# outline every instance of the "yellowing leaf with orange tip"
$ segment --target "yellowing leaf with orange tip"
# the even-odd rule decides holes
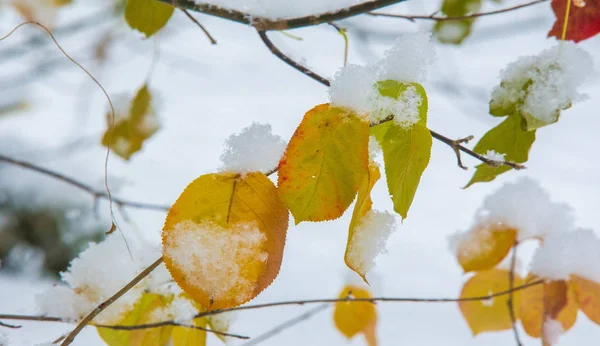
[[[374,303],[368,302],[355,302],[350,301],[346,302],[339,302],[335,303],[334,316],[334,322],[338,330],[349,339],[360,333],[365,333],[365,337],[369,340],[369,345],[376,345],[375,336],[375,326],[377,319],[376,307]],[[342,291],[339,296],[340,299],[349,298],[373,298],[368,290],[356,286],[348,285]]]
[[[521,291],[521,299],[519,307],[519,313],[523,327],[527,334],[535,338],[542,337],[542,323],[548,319],[555,320],[561,323],[564,331],[566,331],[572,327],[576,320],[578,308],[573,288],[565,281],[559,280],[557,281],[551,281],[541,284],[529,287]],[[529,273],[526,282],[530,282],[540,279]]]
[[[163,255],[165,265],[178,285],[199,304],[209,310],[236,307],[254,298],[272,282],[278,274],[281,263],[288,224],[288,212],[279,197],[275,186],[263,173],[253,172],[242,175],[228,173],[203,175],[189,184],[169,211],[162,231]]]
[[[100,327],[96,327],[99,335],[106,344],[110,346],[161,346],[166,345],[172,329],[171,325],[166,327],[150,328],[131,330],[118,330]],[[135,304],[133,309],[125,314],[124,318],[113,324],[124,326],[130,326],[151,323],[159,321],[154,314],[157,310],[163,308],[168,305],[170,299],[156,294],[145,293]]]
[[[466,301],[459,301],[458,304],[462,314],[474,335],[476,335],[482,332],[506,330],[512,327],[508,304],[509,295],[507,294],[486,300]],[[509,271],[497,269],[478,272],[465,283],[461,292],[460,299],[464,298],[488,296],[493,294],[507,291],[509,288]],[[520,299],[520,291],[516,291],[512,293],[515,316],[518,320],[518,314],[516,308]],[[522,279],[515,274],[513,285],[516,287],[522,284]]]
[[[515,229],[499,224],[484,224],[478,226],[461,236],[458,240],[456,252],[457,252],[457,259],[465,272],[486,270],[491,269],[503,260],[509,252],[512,246],[515,244],[517,232]]]
[[[280,162],[278,174],[278,189],[281,197],[290,210],[296,222],[333,220],[341,216],[352,202],[361,183],[368,170],[368,156],[369,122],[348,109],[333,107],[328,104],[321,104],[308,111],[292,137]]]
[[[380,178],[381,176],[379,168],[375,162],[371,162],[369,166],[369,172],[364,177],[358,192],[357,200],[355,204],[349,230],[349,235],[345,255],[345,262],[347,266],[361,276],[365,282],[367,281],[365,277],[367,271],[363,264],[357,261],[351,254],[355,251],[360,251],[355,249],[356,243],[353,241],[357,227],[361,220],[372,207],[372,202],[370,194],[375,184]]]
[[[570,283],[574,290],[579,307],[586,316],[595,323],[600,325],[600,283],[595,282],[572,274]]]

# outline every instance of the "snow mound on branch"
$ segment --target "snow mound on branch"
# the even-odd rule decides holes
[[[421,32],[401,35],[389,50],[384,53],[384,57],[373,64],[363,66],[350,64],[342,68],[335,74],[329,89],[331,105],[349,108],[360,114],[369,113],[371,122],[378,122],[393,114],[397,124],[404,127],[409,127],[419,120],[419,107],[423,101],[421,96],[414,87],[408,87],[397,100],[389,97],[381,96],[375,85],[377,81],[393,80],[403,83],[423,82],[426,77],[426,68],[433,60],[435,56],[435,50],[429,33]]]
[[[535,181],[530,178],[522,178],[514,182],[505,184],[493,194],[486,197],[481,208],[477,212],[475,223],[478,224],[498,222],[518,230],[518,240],[530,238],[544,238],[550,234],[564,232],[574,229],[574,218],[572,208],[566,204],[552,201],[548,193]]]
[[[277,167],[278,163],[284,152],[286,147],[286,142],[279,136],[272,133],[272,129],[270,124],[260,124],[255,122],[250,126],[245,128],[238,134],[234,134],[225,140],[225,149],[220,158],[222,165],[219,167],[221,171],[226,171],[244,173],[258,171],[266,173]]]
[[[584,96],[576,91],[593,73],[593,61],[591,55],[580,48],[574,42],[561,42],[555,46],[545,50],[535,56],[524,56],[507,66],[501,73],[502,83],[492,91],[492,104],[496,106],[516,104],[522,103],[521,110],[531,115],[546,124],[551,123],[557,120],[557,111],[568,108],[572,103],[584,99]]]
[[[483,156],[487,159],[489,160],[498,161],[503,161],[505,160],[505,156],[506,154],[495,152],[497,151],[492,150],[488,150]]]
[[[536,252],[531,263],[531,271],[536,274],[546,279],[557,280],[569,280],[570,275],[574,274],[587,279],[600,283],[600,269],[597,264],[600,263],[600,240],[596,234],[591,230],[585,229],[579,229],[569,232],[552,234],[545,239],[543,244]]]

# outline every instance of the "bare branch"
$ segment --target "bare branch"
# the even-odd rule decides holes
[[[176,7],[215,16],[255,27],[258,31],[285,30],[317,25],[347,18],[358,15],[402,2],[407,0],[375,0],[355,5],[332,12],[300,17],[296,18],[274,20],[262,17],[250,15],[250,14],[209,4],[197,4],[192,0],[157,0],[159,1],[170,4]]]
[[[212,44],[217,44],[217,42],[211,35],[205,27],[195,18],[185,9],[181,9],[182,12],[192,21],[202,30]]]
[[[510,292],[508,296],[507,304],[511,321],[512,327],[513,332],[517,346],[522,346],[522,345],[516,324],[516,320],[513,303],[514,303],[513,296],[513,292],[512,290],[514,286],[514,275],[516,264],[516,255],[517,251],[518,241],[515,241],[512,252],[510,264],[509,279],[509,288]]]
[[[99,314],[105,309],[131,289],[138,283],[148,275],[157,267],[163,262],[163,258],[161,257],[145,269],[126,285],[116,293],[98,306],[83,319],[75,328],[65,339],[61,344],[61,346],[68,346],[73,342],[75,338],[81,331],[84,328]]]
[[[369,12],[368,14],[372,16],[376,16],[385,17],[406,19],[411,21],[420,20],[444,21],[459,20],[472,19],[480,17],[510,12],[523,8],[535,5],[541,3],[549,1],[550,0],[536,0],[534,1],[499,10],[471,14],[460,16],[454,16],[450,17],[442,16],[437,16],[435,13],[431,15],[410,15],[394,14],[375,12]]]
[[[22,327],[21,325],[16,325],[5,323],[1,321],[0,322],[0,327],[4,327],[12,329],[18,329]]]
[[[123,330],[127,331],[147,329],[163,327],[168,326],[175,326],[180,327],[200,330],[211,333],[219,335],[241,339],[249,339],[249,337],[241,335],[228,333],[214,330],[198,326],[178,323],[174,321],[161,321],[161,322],[136,325],[114,325],[92,324],[93,326],[101,328],[105,328],[115,330]]]

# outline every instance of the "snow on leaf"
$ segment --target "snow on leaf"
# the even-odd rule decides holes
[[[110,145],[111,150],[119,156],[127,160],[135,153],[141,149],[144,141],[148,139],[158,131],[160,125],[151,103],[152,97],[146,84],[140,88],[131,103],[126,115],[121,114],[121,109],[115,109],[116,115],[114,126],[110,127],[112,120],[109,113],[107,118],[108,128],[102,139],[102,145],[106,146]]]
[[[581,310],[590,320],[599,325],[600,325],[600,283],[575,275],[571,276],[570,284],[574,289],[578,304]]]
[[[500,223],[495,223],[489,224],[485,223],[476,226],[467,232],[455,236],[450,240],[455,243],[454,246],[458,261],[465,272],[487,270],[493,268],[505,258],[516,241],[517,230]]]
[[[130,27],[137,30],[142,33],[148,38],[164,27],[174,12],[174,7],[168,4],[152,0],[127,0],[125,11],[125,18]]]
[[[392,115],[394,123],[404,128],[408,128],[417,123],[419,123],[425,126],[427,121],[428,101],[425,89],[419,83],[401,83],[394,80],[386,80],[375,83],[378,90],[378,96],[372,107],[370,116],[371,122],[378,122]]]
[[[431,153],[432,139],[430,131],[422,123],[418,123],[407,129],[394,125],[390,126],[385,135],[381,144],[384,156],[385,169],[387,182],[390,195],[394,204],[394,210],[400,214],[403,219],[407,217],[408,211],[414,198],[421,176],[428,165]]]
[[[162,231],[163,255],[166,267],[180,287],[204,308],[211,310],[238,306],[254,298],[268,286],[276,277],[280,268],[288,223],[288,212],[278,196],[275,186],[263,173],[253,172],[242,176],[230,173],[212,174],[203,175],[189,184],[169,211]]]
[[[472,18],[468,19],[437,21],[434,27],[433,32],[438,40],[443,43],[460,44],[470,35],[472,26],[475,20]],[[442,13],[449,17],[458,17],[473,13],[479,12],[482,0],[444,0],[441,9]]]
[[[230,326],[232,322],[235,317],[235,312],[223,312],[223,313],[212,315],[206,317],[207,321],[207,325],[209,326],[211,330],[225,333],[229,331]],[[221,334],[215,334],[222,342],[226,343],[231,338]]]
[[[508,117],[501,123],[486,133],[475,146],[474,151],[480,154],[486,154],[489,150],[504,153],[506,160],[518,163],[523,163],[527,161],[530,148],[535,140],[535,131],[524,131],[521,127],[521,118],[515,115]],[[511,168],[505,164],[496,168],[483,163],[477,166],[476,171],[471,179],[465,187],[466,188],[478,182],[488,182],[494,180],[497,176],[510,170]]]
[[[368,171],[368,157],[369,123],[348,109],[332,107],[328,104],[321,104],[307,112],[291,139],[279,165],[278,178],[278,190],[281,197],[292,213],[296,223],[304,221],[322,221],[335,219],[341,216],[354,199],[362,180]]]
[[[580,2],[579,7],[577,1],[572,1],[569,13],[568,25],[565,39],[577,42],[593,37],[600,32],[600,2],[593,0],[589,0],[584,2]],[[549,31],[548,36],[553,36],[558,39],[562,39],[562,34],[567,6],[568,0],[552,0],[552,8],[556,16],[556,20],[551,30]]]
[[[523,327],[527,334],[535,338],[542,337],[542,323],[548,319],[555,320],[561,323],[564,331],[569,330],[574,324],[576,320],[578,307],[572,285],[566,281],[562,280],[556,280],[533,286],[523,289],[519,306],[519,313]],[[540,279],[530,273],[525,282],[530,282]]]
[[[488,300],[466,301],[459,301],[458,304],[462,314],[474,335],[484,332],[506,330],[512,327],[509,311],[507,307],[509,295],[501,295]],[[465,283],[459,298],[480,297],[509,290],[509,270],[492,269],[487,271],[477,272]],[[515,308],[515,316],[518,320],[519,315],[516,309],[521,298],[519,290],[513,293],[513,305]],[[522,284],[522,279],[515,273],[513,286],[516,287]]]
[[[371,302],[336,302],[335,306],[333,319],[337,329],[348,339],[352,338],[360,333],[364,333],[367,340],[371,340],[368,345],[376,344],[374,333],[377,317],[376,305]],[[350,298],[363,298],[367,299],[372,297],[370,293],[367,289],[351,285],[346,285],[339,295],[339,299]]]
[[[170,335],[172,329],[171,325],[166,327],[140,329],[134,330],[119,330],[101,327],[97,327],[98,334],[106,344],[110,346],[162,346],[166,344]],[[114,325],[128,326],[139,325],[148,323],[159,322],[154,313],[155,311],[164,307],[169,303],[169,299],[160,295],[149,293],[144,293],[131,310],[119,321]]]

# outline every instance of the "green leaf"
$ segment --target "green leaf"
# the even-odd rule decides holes
[[[379,92],[382,96],[389,97],[397,100],[402,97],[404,92],[410,87],[414,87],[422,99],[419,111],[420,118],[419,123],[426,126],[428,106],[428,101],[426,92],[422,85],[418,83],[404,83],[393,80],[384,80],[376,83],[376,86]],[[381,133],[377,133],[379,130],[372,130],[372,134],[376,135],[376,137],[381,136]],[[385,129],[384,126],[381,130]],[[377,126],[383,125],[381,124]],[[373,127],[375,128],[378,126]]]
[[[474,19],[463,19],[461,20],[453,20],[437,21],[434,27],[433,32],[437,39],[442,43],[459,44],[463,42],[470,34]],[[444,0],[441,10],[442,13],[449,17],[456,17],[479,12],[482,0]]]
[[[515,114],[507,118],[497,126],[486,133],[476,145],[474,151],[480,154],[484,154],[489,150],[493,150],[499,153],[505,154],[505,160],[519,163],[523,163],[527,161],[529,151],[535,139],[535,131],[524,131],[521,125],[522,119],[519,115]],[[499,175],[510,170],[511,167],[504,165],[497,167],[493,167],[484,163],[477,166],[477,170],[469,182],[465,187],[466,188],[477,182],[488,182],[493,180]]]
[[[154,0],[127,0],[125,11],[125,18],[130,27],[143,33],[148,38],[165,26],[172,15],[174,10],[174,6]]]
[[[392,198],[394,205],[394,210],[400,214],[404,220],[407,216],[408,211],[412,202],[422,174],[429,162],[432,143],[432,137],[430,131],[422,124],[418,123],[407,129],[394,125],[389,127],[381,143],[384,156],[385,168],[389,192]]]

